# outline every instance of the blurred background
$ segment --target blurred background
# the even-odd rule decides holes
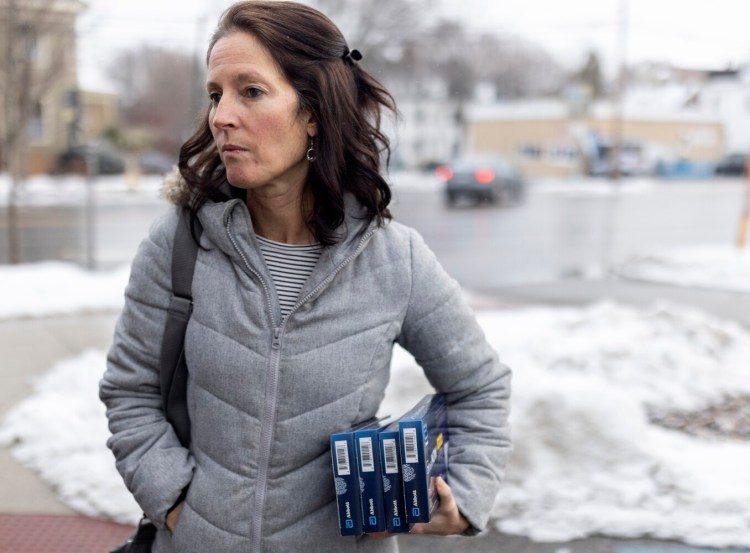
[[[309,0],[341,26],[350,46],[363,52],[362,64],[393,92],[400,114],[385,122],[392,149],[388,177],[394,189],[393,217],[416,228],[466,293],[493,345],[515,370],[514,419],[516,455],[495,511],[489,540],[475,542],[476,551],[689,551],[676,543],[739,551],[750,544],[750,255],[746,250],[750,202],[747,162],[750,147],[750,4],[745,0],[527,0],[518,3],[471,0]],[[4,512],[81,514],[132,524],[139,511],[105,496],[112,480],[109,451],[102,454],[110,475],[97,480],[44,460],[76,448],[91,458],[101,455],[107,430],[44,433],[65,411],[78,423],[104,418],[79,408],[92,402],[133,254],[154,218],[168,208],[158,190],[208,103],[204,87],[206,44],[227,0],[0,0],[0,318],[1,382],[0,483],[29,500],[0,501],[0,538]],[[395,351],[394,384],[385,402],[394,413],[429,389],[407,355]],[[71,391],[64,409],[28,380],[51,369],[59,375],[89,374],[86,383]],[[405,545],[403,551],[438,551],[437,544]],[[677,540],[669,547],[636,540]],[[34,467],[44,478],[24,473],[21,465]],[[80,435],[93,436],[82,451]]]
[[[595,0],[531,0],[519,6],[468,0],[392,0],[368,1],[318,0],[314,2],[340,25],[352,46],[365,53],[364,65],[387,85],[398,102],[400,117],[386,122],[393,149],[390,167],[398,217],[412,224],[439,223],[440,229],[420,228],[447,264],[456,261],[456,278],[472,288],[490,289],[500,285],[610,272],[615,265],[646,250],[704,243],[744,246],[747,203],[741,181],[750,147],[750,45],[742,25],[750,9],[742,0],[693,1]],[[127,262],[158,206],[132,205],[147,202],[207,105],[204,83],[206,42],[226,2],[215,1],[2,0],[2,37],[0,135],[0,264],[59,259],[101,269]],[[112,188],[130,191],[127,209],[102,193]],[[468,241],[482,252],[453,247]]]

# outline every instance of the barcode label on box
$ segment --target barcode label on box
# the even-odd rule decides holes
[[[349,475],[351,474],[348,449],[346,441],[334,441],[337,466],[337,475]]]
[[[362,472],[374,472],[375,470],[373,456],[372,439],[369,437],[365,437],[359,439],[361,467]]]
[[[393,474],[398,473],[397,452],[396,439],[385,439],[383,442],[383,448],[385,464],[385,470],[386,474]]]
[[[417,428],[403,428],[404,448],[405,456],[404,463],[418,463],[419,461],[417,442]]]

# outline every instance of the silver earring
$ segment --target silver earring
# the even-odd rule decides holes
[[[309,162],[311,163],[315,161],[317,156],[316,157],[316,152],[314,146],[314,138],[310,136],[310,143],[309,148],[306,153],[306,157]]]

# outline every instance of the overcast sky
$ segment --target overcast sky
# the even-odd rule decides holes
[[[617,66],[621,42],[618,29],[626,28],[624,55],[629,62],[648,60],[670,61],[681,66],[719,68],[750,61],[750,0],[530,0],[500,1],[478,0],[432,0],[435,13],[463,21],[474,32],[488,31],[502,35],[518,37],[539,44],[566,66],[578,66],[589,50],[598,50],[609,73]],[[146,42],[203,53],[208,36],[222,10],[232,3],[228,0],[88,0],[89,8],[80,21],[81,38],[79,48],[82,84],[89,88],[104,88],[103,69],[116,51]],[[357,0],[348,0],[355,6]]]

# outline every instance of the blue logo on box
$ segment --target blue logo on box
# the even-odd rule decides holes
[[[394,527],[399,527],[401,526],[401,522],[399,517],[395,517],[394,519],[393,517],[392,523]]]
[[[416,508],[412,508],[412,516],[417,517],[421,516],[420,515],[420,509],[415,507]]]
[[[353,521],[351,520],[346,520],[345,522],[346,528],[353,528]]]
[[[370,516],[369,519],[369,524],[373,526],[376,525],[377,525],[377,517],[373,516]]]

